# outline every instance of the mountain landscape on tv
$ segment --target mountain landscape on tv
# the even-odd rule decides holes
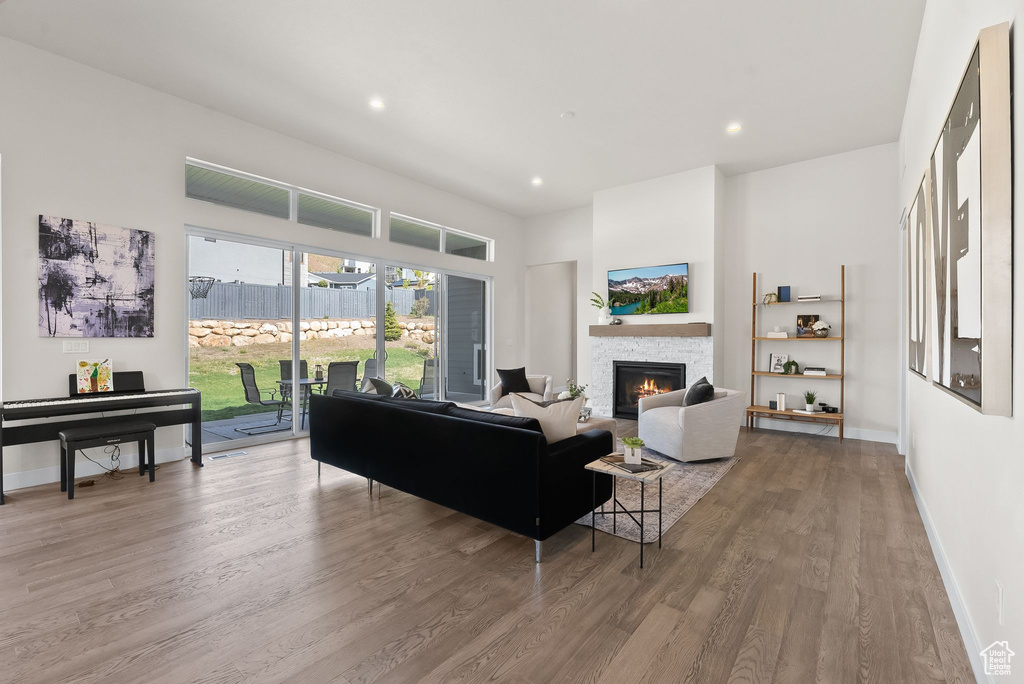
[[[688,264],[672,265],[610,271],[608,275],[608,304],[613,315],[680,313],[688,313]]]

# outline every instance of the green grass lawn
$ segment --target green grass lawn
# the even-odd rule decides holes
[[[202,421],[220,420],[242,415],[268,412],[268,408],[246,403],[237,363],[251,363],[254,368],[259,389],[279,389],[277,381],[281,378],[279,360],[290,358],[291,346],[287,342],[244,347],[194,348],[190,350],[189,378],[191,386],[202,392]],[[309,376],[313,375],[316,364],[322,364],[325,369],[330,362],[360,360],[358,376],[363,377],[365,361],[374,355],[374,339],[369,337],[302,341],[301,345],[302,358],[307,361]],[[387,380],[401,382],[418,391],[423,370],[423,364],[428,347],[405,341],[388,343]],[[264,393],[264,398],[269,398],[270,394]]]

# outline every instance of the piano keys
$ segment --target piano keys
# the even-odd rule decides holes
[[[116,423],[124,420],[124,415],[108,416],[90,415],[112,411],[163,408],[138,414],[159,427],[188,424],[192,425],[192,462],[197,466],[203,466],[201,444],[201,393],[193,388],[145,391],[141,371],[114,372],[114,392],[74,395],[77,388],[75,375],[69,376],[69,396],[63,397],[4,402],[0,409],[0,506],[4,504],[3,489],[3,447],[57,440],[59,431],[69,428]],[[12,421],[36,421],[44,419],[57,419],[28,424],[8,425]]]

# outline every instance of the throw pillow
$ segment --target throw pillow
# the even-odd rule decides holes
[[[370,378],[369,382],[373,388],[375,393],[384,396],[388,397],[392,396],[394,392],[394,388],[391,383],[379,378]]]
[[[703,377],[692,386],[687,392],[684,398],[684,406],[690,406],[711,401],[714,397],[715,388],[708,381],[706,377]]]
[[[513,369],[498,369],[497,372],[500,380],[502,396],[515,392],[531,392],[531,388],[527,379],[525,367]]]
[[[393,386],[393,392],[391,396],[396,398],[416,400],[419,399],[414,390],[403,383],[397,381]]]
[[[576,431],[580,410],[584,402],[584,397],[579,397],[575,399],[555,401],[542,406],[531,400],[516,394],[512,394],[511,399],[516,417],[533,418],[540,423],[542,431],[548,443],[552,444],[576,435]]]

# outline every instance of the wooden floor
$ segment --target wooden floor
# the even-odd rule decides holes
[[[185,462],[163,465],[153,485],[136,475],[79,489],[73,502],[62,497],[56,485],[14,492],[0,511],[0,682],[173,682],[288,682],[350,684],[369,682],[701,682],[880,682],[973,682],[970,666],[899,457],[891,446],[763,431],[740,435],[740,462],[665,535],[665,548],[647,547],[645,570],[637,567],[637,544],[602,534],[592,555],[589,530],[573,525],[545,545],[546,562],[535,566],[532,541],[385,487],[379,500],[368,498],[365,480],[325,466],[321,480],[302,440],[261,447],[198,469]]]

